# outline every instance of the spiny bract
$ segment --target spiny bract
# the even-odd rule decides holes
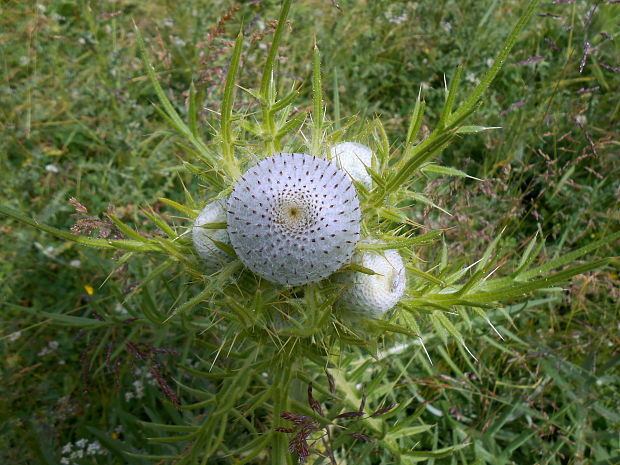
[[[365,145],[354,142],[343,142],[331,148],[331,159],[336,161],[337,165],[346,172],[356,181],[362,184],[366,189],[371,190],[372,186],[372,181],[371,177],[366,170],[366,167],[372,167],[372,161],[373,153],[371,149]]]
[[[227,244],[231,243],[226,229],[211,229],[202,226],[209,223],[226,223],[226,199],[221,199],[207,204],[196,219],[192,228],[192,237],[195,248],[198,254],[204,261],[207,268],[216,270],[224,264],[231,261],[233,258],[222,251],[214,244],[213,240]]]
[[[263,160],[248,170],[237,182],[229,198],[227,207],[228,229],[232,245],[241,261],[252,271],[270,281],[285,285],[299,285],[319,281],[329,276],[350,260],[360,235],[360,209],[358,197],[349,177],[334,164],[322,159],[299,153],[281,153]]]
[[[338,277],[338,282],[345,285],[345,289],[339,298],[339,305],[346,310],[372,317],[378,317],[393,307],[401,298],[404,293],[406,285],[406,272],[404,263],[398,250],[393,249],[385,251],[366,251],[356,254],[354,262],[373,271],[378,274],[372,275],[359,272],[347,272]]]

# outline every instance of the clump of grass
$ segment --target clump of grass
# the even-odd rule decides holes
[[[208,119],[214,134],[206,137],[201,126],[201,96],[189,87],[187,111],[161,87],[162,76],[151,70],[145,46],[141,49],[152,87],[145,91],[159,100],[158,113],[175,132],[166,134],[168,147],[175,143],[184,154],[179,196],[168,181],[165,194],[152,193],[138,203],[150,204],[159,196],[162,202],[134,217],[135,228],[115,214],[97,220],[114,223],[116,239],[83,237],[35,223],[30,217],[2,207],[4,213],[70,241],[109,249],[117,254],[118,279],[109,279],[110,297],[98,296],[99,291],[87,286],[80,304],[59,313],[19,306],[19,310],[80,331],[77,342],[84,344],[82,385],[87,386],[86,400],[101,394],[101,413],[110,417],[108,424],[121,423],[124,431],[112,437],[91,424],[81,425],[119,460],[227,460],[232,457],[245,461],[266,460],[264,453],[288,461],[290,442],[277,428],[286,428],[285,411],[306,416],[321,426],[326,418],[304,399],[301,387],[313,382],[321,401],[331,398],[317,377],[328,364],[339,393],[323,411],[331,419],[367,403],[374,409],[399,403],[382,418],[364,418],[363,426],[378,438],[374,444],[346,434],[313,451],[319,456],[366,461],[377,448],[386,460],[433,459],[452,454],[480,454],[487,458],[502,456],[503,438],[495,439],[497,430],[512,433],[502,418],[468,446],[468,429],[455,424],[471,413],[454,407],[453,389],[442,386],[440,410],[431,401],[434,391],[419,393],[417,386],[408,386],[416,395],[403,402],[399,382],[417,373],[408,357],[377,363],[368,358],[368,351],[383,360],[379,347],[390,351],[395,343],[406,342],[429,375],[446,384],[449,368],[463,380],[481,378],[467,351],[479,354],[465,334],[493,321],[504,338],[515,327],[498,325],[502,311],[509,316],[520,307],[505,309],[496,302],[548,287],[608,263],[603,260],[562,270],[566,264],[614,240],[608,235],[566,256],[537,261],[545,246],[539,238],[524,244],[504,243],[501,235],[492,234],[477,263],[455,260],[438,241],[441,232],[419,229],[406,198],[435,210],[436,203],[415,187],[427,177],[451,175],[462,176],[463,172],[428,162],[457,137],[485,128],[461,126],[465,117],[499,68],[498,64],[463,106],[455,107],[460,71],[456,72],[443,105],[427,105],[436,112],[437,130],[424,136],[424,99],[416,99],[406,142],[400,151],[380,121],[365,123],[360,135],[347,128],[347,138],[367,137],[377,153],[377,163],[369,169],[375,190],[358,189],[364,207],[365,231],[379,236],[385,246],[367,246],[375,254],[382,247],[399,249],[405,256],[410,279],[406,299],[385,319],[364,321],[359,327],[340,318],[331,305],[341,290],[331,282],[286,290],[258,279],[236,260],[207,276],[186,234],[204,203],[197,198],[214,199],[229,190],[243,170],[264,156],[284,150],[305,150],[320,157],[324,147],[342,140],[344,132],[325,115],[319,49],[314,48],[312,119],[296,105],[299,91],[277,72],[278,41],[284,33],[289,2],[285,2],[257,91],[246,85],[244,98],[234,89],[244,51],[244,37],[239,34],[234,45],[217,119]],[[130,408],[119,401],[119,394],[105,391],[105,377],[90,376],[108,371],[108,379],[137,373],[133,366],[144,364],[159,385],[142,387],[144,408]],[[176,385],[162,371],[164,366],[155,355],[173,346],[180,355]],[[540,444],[540,432],[518,438],[509,444],[507,457],[524,444]],[[516,266],[510,271],[493,274],[506,255]],[[433,418],[424,417],[427,411],[446,420],[431,438]],[[199,196],[189,186],[193,176],[205,185]],[[508,389],[502,405],[514,402],[516,391]],[[484,417],[492,420],[502,409],[498,404]],[[488,335],[484,341],[498,351],[504,350]],[[430,346],[435,366],[426,361],[425,347]],[[555,455],[566,442],[543,449]],[[478,397],[471,395],[466,406],[475,407]],[[369,273],[373,271],[354,267],[346,272]],[[540,417],[541,429],[555,424]],[[140,252],[156,253],[140,260],[135,258]],[[415,451],[409,447],[419,438],[422,442]],[[50,450],[51,445],[38,445],[39,451]],[[365,395],[356,387],[366,382]],[[608,406],[602,400],[597,407],[602,411]],[[89,253],[88,260],[98,260],[98,255]],[[147,448],[143,437],[152,438]],[[123,360],[122,351],[132,354]],[[255,105],[237,106],[248,101]],[[516,336],[510,343],[521,343]]]

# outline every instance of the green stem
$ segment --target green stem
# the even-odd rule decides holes
[[[293,373],[294,360],[284,359],[281,364],[274,368],[274,385],[276,386],[273,392],[273,423],[274,427],[281,426],[289,426],[280,417],[283,412],[287,410],[288,406],[288,400]],[[288,450],[287,436],[281,433],[274,432],[272,443],[272,458],[271,463],[275,465],[288,465],[292,464],[292,457]]]
[[[273,113],[271,109],[271,105],[267,105],[262,108],[263,120],[263,136],[265,140],[266,148],[266,155],[272,155],[278,151],[276,144],[276,130],[274,117]]]
[[[291,6],[292,0],[285,0],[282,5],[282,9],[281,9],[276,30],[274,34],[274,38],[264,67],[261,82],[260,92],[262,96],[266,96],[272,79],[272,74],[274,66],[274,63],[284,26]]]
[[[260,89],[260,98],[262,110],[262,122],[263,136],[265,143],[266,155],[272,155],[280,150],[280,145],[277,139],[277,132],[273,108],[276,102],[276,92],[274,80],[274,66],[279,44],[290,8],[292,0],[285,0],[282,5],[277,26],[271,46],[263,71]]]
[[[240,170],[234,155],[234,142],[231,123],[232,119],[232,110],[234,102],[234,96],[236,76],[239,65],[243,41],[243,35],[240,31],[236,39],[232,57],[226,79],[224,97],[222,102],[221,115],[221,127],[222,149],[224,157],[224,162],[227,170],[234,180],[241,176]]]
[[[321,157],[321,152],[320,148],[322,140],[323,106],[321,77],[320,64],[320,52],[315,42],[313,54],[313,132],[312,139],[311,154],[316,157]]]

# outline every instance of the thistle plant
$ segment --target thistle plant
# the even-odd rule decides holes
[[[357,384],[372,356],[397,344],[420,345],[423,328],[431,327],[444,341],[452,337],[468,351],[462,323],[477,315],[492,326],[491,313],[503,302],[523,298],[533,291],[552,290],[572,277],[608,264],[605,259],[572,266],[573,261],[620,237],[618,233],[543,264],[533,265],[544,244],[535,237],[524,247],[515,269],[500,269],[501,233],[492,241],[479,261],[465,266],[449,257],[440,230],[422,230],[408,206],[413,202],[436,206],[415,188],[419,181],[432,174],[463,176],[461,171],[433,163],[433,159],[458,138],[492,128],[465,124],[482,102],[482,98],[539,2],[533,0],[504,43],[494,63],[469,96],[459,96],[460,67],[456,69],[447,87],[444,106],[428,138],[420,135],[426,107],[422,95],[416,101],[403,148],[391,143],[379,118],[366,123],[365,130],[353,135],[329,120],[323,99],[319,46],[313,48],[311,116],[297,107],[301,84],[277,77],[277,55],[292,0],[285,0],[257,88],[240,88],[236,82],[244,47],[244,34],[240,32],[233,46],[220,109],[209,123],[211,134],[199,124],[200,105],[194,86],[190,86],[186,120],[180,115],[159,82],[138,28],[136,32],[148,79],[158,97],[157,111],[169,124],[186,156],[183,167],[202,185],[200,196],[179,188],[186,200],[159,199],[179,216],[146,212],[157,233],[139,232],[109,212],[108,219],[116,229],[114,238],[98,238],[62,231],[2,205],[1,213],[72,242],[119,252],[119,264],[140,263],[139,255],[154,254],[158,261],[133,289],[118,297],[129,309],[131,323],[110,315],[41,315],[63,325],[86,329],[94,345],[129,323],[136,334],[143,327],[165,328],[170,336],[182,339],[183,354],[197,363],[179,362],[175,386],[162,381],[161,409],[168,412],[164,420],[135,421],[149,431],[147,444],[101,443],[137,460],[177,460],[178,464],[208,463],[212,460],[287,464],[316,454],[335,464],[353,446],[366,458],[375,449],[391,462],[408,463],[452,453],[462,445],[436,450],[419,450],[412,438],[430,429],[409,406],[412,400],[380,387],[381,376],[361,389]],[[152,303],[149,286],[163,287],[173,293],[174,306],[168,310]],[[331,435],[347,417],[356,418],[356,430],[349,435]],[[248,99],[258,104],[258,112],[232,112],[238,99]],[[122,347],[106,356],[108,365],[121,357]],[[303,394],[310,383],[320,400]],[[149,361],[144,351],[133,351],[127,348],[138,359]]]

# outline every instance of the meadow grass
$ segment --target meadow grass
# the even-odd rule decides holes
[[[1,5],[2,83],[1,193],[6,205],[67,231],[79,220],[96,224],[84,214],[76,219],[72,196],[100,219],[112,203],[115,216],[140,230],[157,236],[157,224],[146,213],[158,212],[175,227],[185,225],[159,198],[183,202],[206,195],[210,172],[188,172],[188,154],[153,103],[159,102],[139,54],[135,22],[165,93],[184,120],[189,118],[190,83],[195,83],[198,127],[210,151],[221,142],[208,136],[226,90],[223,85],[236,36],[243,25],[247,38],[237,82],[245,88],[257,87],[280,6],[278,2],[91,2],[53,1],[37,3],[10,1]],[[0,257],[0,302],[2,306],[0,413],[0,456],[5,463],[60,463],[80,449],[93,452],[67,463],[155,463],[187,452],[216,388],[235,389],[251,380],[223,375],[225,366],[214,363],[219,342],[190,330],[184,315],[175,326],[164,325],[169,310],[199,294],[178,269],[151,258],[118,261],[119,254],[74,245],[3,217]],[[620,458],[618,400],[618,261],[574,278],[566,291],[541,294],[486,312],[501,339],[483,318],[460,311],[457,327],[477,361],[438,324],[421,327],[418,339],[397,336],[342,356],[345,369],[332,371],[337,387],[364,385],[371,408],[400,404],[384,418],[395,425],[384,442],[414,451],[407,459],[384,447],[342,434],[331,439],[339,463],[412,463],[416,457],[429,463],[542,463],[557,464],[616,463]],[[429,229],[444,228],[445,253],[456,265],[474,263],[503,229],[495,254],[503,259],[498,273],[518,267],[520,254],[536,241],[541,247],[532,265],[538,265],[618,231],[618,25],[619,4],[579,2],[545,3],[526,27],[471,123],[502,128],[463,137],[440,155],[440,162],[482,180],[430,173],[414,187],[451,216],[420,202],[410,205],[408,214]],[[299,79],[299,111],[312,111],[313,44],[316,39],[321,51],[325,118],[346,137],[378,145],[372,121],[380,115],[391,149],[403,149],[420,86],[428,109],[420,129],[423,135],[438,122],[446,88],[460,63],[464,92],[474,89],[524,7],[519,1],[342,2],[313,1],[293,3],[277,59],[277,80],[282,89]],[[230,428],[220,451],[209,463],[234,463],[228,453],[244,454],[251,439],[273,427],[265,419],[272,406],[259,384],[249,405],[228,405]],[[333,412],[361,399],[361,388],[333,400],[326,377],[309,376],[312,368],[299,366],[297,371],[314,383],[316,397]],[[238,93],[235,114],[258,113],[252,98]],[[370,421],[349,427],[348,433],[382,435]],[[617,241],[595,250],[594,257],[617,256]],[[297,413],[310,413],[298,394],[291,402]],[[268,463],[267,446],[249,462]],[[143,282],[153,271],[167,279]],[[189,436],[186,441],[171,443],[166,436]],[[420,251],[420,258],[432,263],[435,257]],[[316,454],[313,463],[330,463]],[[298,379],[293,390],[307,387]],[[142,292],[126,299],[137,286]],[[144,437],[155,438],[146,448]]]

